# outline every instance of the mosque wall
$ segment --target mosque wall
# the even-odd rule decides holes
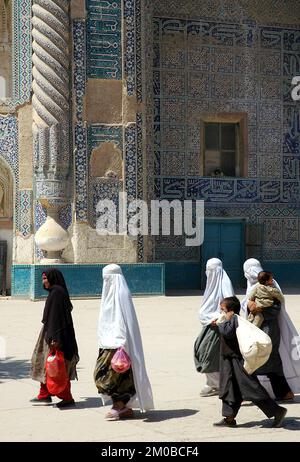
[[[111,262],[127,263],[160,261],[199,262],[199,248],[187,248],[180,237],[139,237],[135,240],[122,236],[99,236],[96,231],[97,218],[96,205],[100,199],[111,199],[119,208],[119,192],[127,192],[128,199],[205,199],[205,216],[224,219],[237,217],[247,219],[246,234],[247,254],[271,261],[299,261],[300,239],[299,198],[300,164],[300,104],[291,100],[291,77],[300,74],[300,22],[298,0],[281,1],[161,0],[110,0],[103,2],[96,0],[70,0],[71,33],[70,42],[72,69],[70,80],[72,95],[72,143],[70,155],[72,167],[69,178],[71,200],[59,209],[58,220],[70,236],[70,242],[62,256],[65,263],[91,264]],[[6,35],[1,32],[2,42],[6,41],[6,63],[2,70],[11,72],[9,95],[0,101],[0,157],[9,171],[13,182],[12,233],[14,240],[10,239],[12,261],[17,264],[39,263],[42,255],[34,240],[34,234],[46,220],[46,212],[36,198],[33,168],[35,147],[32,135],[32,96],[31,0],[11,0],[11,31]],[[229,114],[246,119],[243,136],[248,150],[245,175],[233,178],[204,177],[201,172],[201,121],[208,114],[219,118]],[[12,42],[19,43],[19,47],[12,48]],[[11,58],[8,49],[15,49]]]
[[[149,164],[153,174],[148,184],[161,199],[205,199],[205,216],[224,219],[229,218],[247,218],[246,233],[247,254],[267,260],[299,260],[300,238],[299,202],[300,196],[300,105],[291,98],[291,79],[300,72],[300,18],[298,1],[261,1],[153,1],[152,48],[153,65],[147,69],[146,81],[152,81],[152,99],[149,95],[148,110],[152,112],[153,140]],[[248,150],[247,167],[244,176],[231,178],[204,177],[200,172],[201,134],[201,121],[209,115],[217,119],[230,114],[245,114],[247,118],[246,143]],[[199,261],[199,248],[188,248],[184,246],[181,238],[156,238],[151,258],[158,261],[178,260]]]

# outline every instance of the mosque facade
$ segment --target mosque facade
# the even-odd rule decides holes
[[[237,286],[243,285],[242,265],[245,258],[257,258],[287,283],[296,284],[300,264],[300,102],[292,97],[292,79],[300,74],[300,13],[298,0],[233,0],[0,0],[0,261],[0,292],[35,299],[42,297],[41,271],[50,265],[60,267],[65,274],[72,296],[96,296],[101,292],[101,268],[108,263],[120,263],[135,294],[161,294],[170,289],[200,289],[203,284],[206,259],[214,256],[222,259],[224,266]],[[121,194],[126,193],[128,202],[139,200],[149,205],[153,200],[204,201],[204,240],[202,245],[187,246],[184,235],[100,235],[97,231],[99,216],[99,201],[111,200],[119,211]]]

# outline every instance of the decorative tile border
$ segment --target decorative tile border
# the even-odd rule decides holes
[[[14,199],[15,203],[14,220],[14,226],[15,230],[20,231],[19,216],[20,218],[19,207],[20,203],[19,198],[19,169],[18,146],[18,121],[16,117],[12,115],[2,116],[0,114],[0,155],[8,164],[13,174],[14,178],[14,185],[15,195]]]
[[[73,84],[75,96],[75,104],[76,122],[73,129],[74,133],[75,163],[75,205],[76,221],[81,222],[88,222],[88,176],[87,143],[87,130],[83,118],[83,104],[86,87],[86,26],[84,21],[76,20],[73,23],[73,51],[74,71]]]
[[[113,79],[121,80],[122,76],[121,26],[121,0],[109,0],[105,1],[93,0],[87,0],[86,6],[87,10],[87,45],[88,49],[87,72],[88,77],[92,78]]]
[[[136,124],[132,124],[125,127],[124,140],[124,153],[125,175],[125,190],[128,196],[128,201],[132,200],[137,199],[137,154],[136,150],[137,144],[137,129]]]
[[[78,264],[74,265],[68,264],[58,265],[56,263],[55,267],[61,270],[64,275],[69,291],[71,297],[97,298],[101,295],[102,285],[101,271],[106,264]],[[133,295],[163,295],[165,292],[165,267],[163,263],[152,263],[147,264],[120,264],[129,287]],[[35,300],[43,299],[47,296],[47,292],[43,288],[41,282],[41,273],[52,266],[48,265],[12,265],[12,296],[28,298]],[[145,286],[145,280],[148,280]]]
[[[123,131],[121,125],[113,125],[113,126],[101,124],[93,124],[88,127],[88,144],[89,158],[93,148],[100,146],[101,143],[108,142],[114,142],[117,147],[123,152]]]
[[[124,77],[126,80],[127,95],[130,96],[134,95],[136,92],[136,77],[137,73],[136,66],[136,24],[135,9],[136,3],[140,3],[133,0],[124,0],[124,50],[125,48],[124,57]]]
[[[83,121],[83,100],[86,88],[86,34],[85,21],[75,20],[73,23],[73,58],[74,66],[73,85],[75,92],[75,101],[76,117],[77,121]]]
[[[13,35],[12,46],[12,60],[13,94],[12,98],[6,100],[1,106],[14,110],[17,106],[29,101],[31,97],[32,67],[31,26],[31,0],[12,0]]]
[[[76,149],[75,154],[75,185],[76,197],[75,201],[76,217],[77,222],[88,222],[88,164],[87,141],[87,131],[83,123],[79,122],[74,126],[75,134],[75,138],[74,140]]]
[[[22,236],[26,238],[32,234],[32,219],[33,197],[33,191],[28,189],[19,190],[18,198],[19,196],[19,231]]]

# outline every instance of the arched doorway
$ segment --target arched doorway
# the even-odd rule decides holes
[[[0,295],[10,294],[11,282],[12,248],[13,250],[13,177],[10,168],[4,159],[2,158],[0,152]]]

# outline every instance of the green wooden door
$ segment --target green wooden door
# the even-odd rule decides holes
[[[206,280],[205,273],[206,261],[211,258],[218,258],[222,260],[223,266],[232,281],[234,288],[239,288],[245,286],[243,271],[243,265],[245,257],[245,224],[243,220],[206,220],[204,230],[204,241],[202,247],[201,257],[202,263],[202,286],[204,289]]]

